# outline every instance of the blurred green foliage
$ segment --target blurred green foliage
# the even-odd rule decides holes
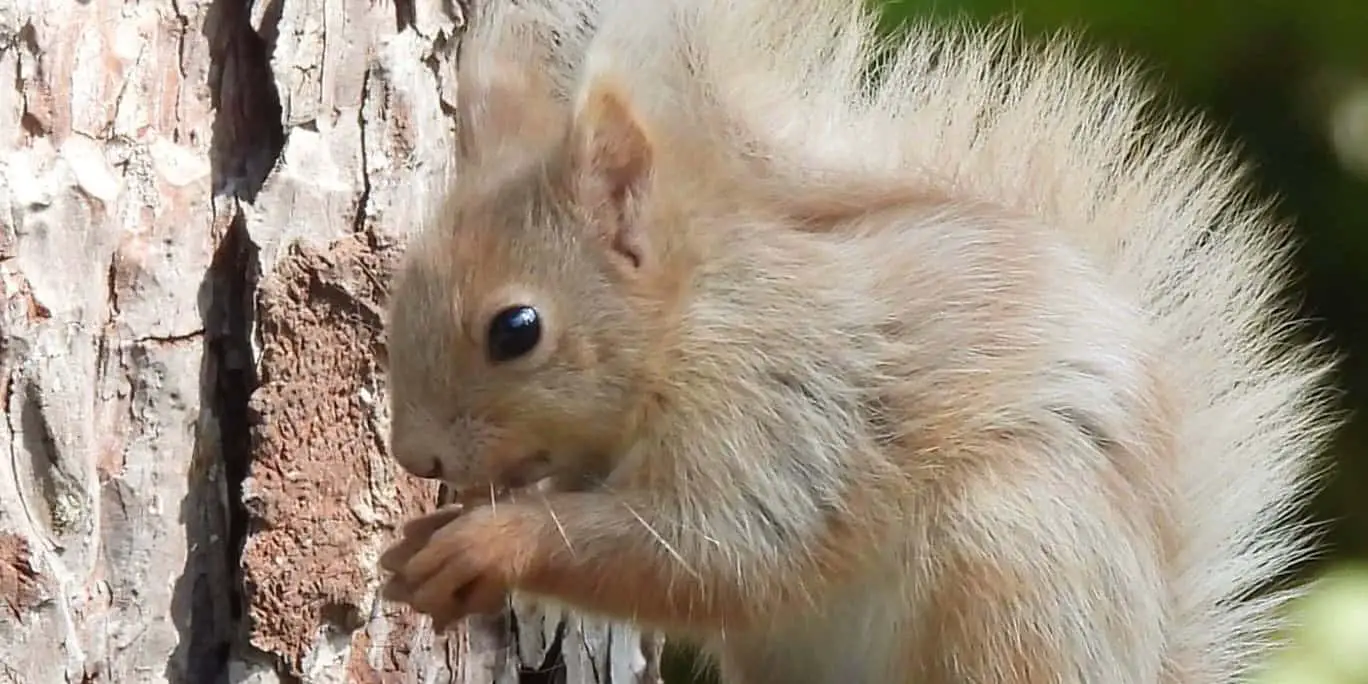
[[[1355,563],[1341,566],[1327,573],[1318,583],[1311,594],[1293,606],[1293,623],[1299,625],[1291,634],[1291,644],[1272,658],[1267,669],[1253,684],[1368,684],[1368,567]]]
[[[878,0],[892,29],[922,18],[1015,19],[1028,35],[1042,36],[1065,31],[1090,45],[1138,61],[1153,84],[1178,107],[1201,112],[1235,143],[1251,166],[1259,191],[1278,202],[1277,209],[1299,234],[1301,277],[1293,294],[1318,333],[1328,336],[1344,359],[1339,379],[1349,420],[1330,453],[1331,476],[1316,504],[1316,517],[1326,523],[1326,552],[1302,571],[1302,580],[1329,574],[1312,598],[1293,608],[1306,625],[1296,633],[1297,647],[1286,653],[1262,684],[1368,684],[1368,572],[1336,569],[1354,559],[1368,558],[1368,497],[1359,489],[1368,479],[1368,325],[1368,0],[926,0]],[[688,681],[689,664],[676,664],[666,681]]]

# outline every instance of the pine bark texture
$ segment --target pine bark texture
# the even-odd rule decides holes
[[[399,472],[386,455],[385,388],[372,351],[380,340],[389,270],[405,236],[458,168],[452,168],[454,63],[465,12],[441,0],[0,0],[0,682],[251,682],[499,682],[657,682],[659,642],[628,628],[525,607],[436,637],[425,620],[377,600],[376,558],[402,520],[434,506],[438,492]]]

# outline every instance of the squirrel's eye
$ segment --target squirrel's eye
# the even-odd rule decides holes
[[[497,363],[514,359],[522,356],[533,350],[540,341],[542,332],[540,316],[535,308],[519,305],[504,309],[493,316],[489,326],[487,345],[490,360]]]

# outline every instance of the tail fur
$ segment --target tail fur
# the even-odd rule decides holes
[[[643,116],[661,130],[684,131],[765,172],[755,175],[775,193],[797,195],[827,187],[834,179],[861,178],[1027,213],[1067,234],[1108,273],[1113,287],[1148,313],[1182,393],[1179,415],[1181,548],[1171,584],[1176,643],[1201,666],[1198,681],[1239,681],[1269,644],[1286,591],[1256,595],[1305,557],[1311,547],[1299,514],[1314,479],[1318,454],[1334,424],[1326,407],[1330,363],[1317,346],[1301,341],[1292,311],[1282,303],[1290,247],[1285,233],[1265,207],[1246,196],[1239,162],[1198,119],[1159,116],[1135,69],[1086,58],[1066,39],[1032,46],[1006,27],[915,26],[900,43],[880,40],[872,14],[853,0],[604,0],[538,0],[545,26],[570,26],[569,39],[555,43],[557,97],[565,100],[604,78],[616,82]]]

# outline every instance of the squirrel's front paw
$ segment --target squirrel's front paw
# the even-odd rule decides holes
[[[527,555],[522,550],[527,539],[520,531],[515,506],[490,506],[465,511],[445,509],[413,521],[405,526],[403,538],[387,550],[380,559],[381,566],[393,574],[381,591],[385,599],[406,603],[433,618],[434,628],[440,631],[453,622],[471,614],[496,612],[502,609],[509,591]]]

